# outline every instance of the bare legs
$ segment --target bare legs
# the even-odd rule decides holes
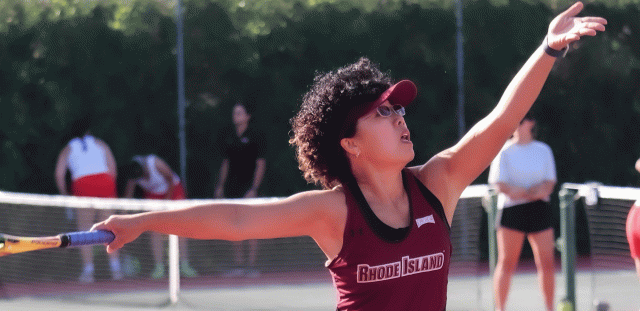
[[[260,275],[259,271],[255,269],[255,264],[257,255],[258,241],[256,240],[247,240],[245,241],[239,241],[233,242],[234,255],[234,259],[236,268],[227,273],[226,276],[231,277],[247,276],[248,277],[257,277]],[[246,249],[246,245],[248,245],[248,252],[245,260],[244,254]]]
[[[114,213],[110,210],[99,210],[88,208],[83,208],[81,209],[76,209],[76,214],[77,226],[79,230],[89,230],[95,221],[96,213],[99,219],[105,219]],[[93,248],[90,246],[80,247],[80,252],[83,265],[83,271],[80,277],[80,281],[87,283],[93,282],[94,279],[93,274],[94,270],[93,259]],[[123,276],[120,268],[119,257],[119,253],[117,250],[116,252],[109,254],[109,261],[113,280],[114,279],[121,279]]]
[[[517,266],[521,251],[525,235],[523,232],[501,227],[497,229],[496,233],[498,248],[498,258],[494,274],[494,298],[496,311],[504,311],[512,277],[514,271]]]
[[[555,281],[554,248],[554,238],[553,229],[548,229],[543,231],[531,234],[527,237],[532,248],[537,269],[538,279],[545,301],[545,305],[548,311],[553,310],[554,299]]]
[[[155,266],[152,272],[151,277],[155,279],[161,278],[165,276],[164,253],[164,237],[158,233],[151,233],[150,240]],[[187,239],[180,237],[179,240],[179,245],[180,271],[182,276],[189,277],[194,277],[198,275],[197,271],[191,267],[188,256]]]
[[[511,279],[518,263],[526,233],[507,228],[499,228],[497,231],[498,259],[494,275],[494,297],[497,311],[504,311],[511,283]],[[534,233],[528,235],[528,240],[531,245],[537,269],[538,277],[547,310],[553,310],[555,283],[555,278],[553,230],[552,228]]]

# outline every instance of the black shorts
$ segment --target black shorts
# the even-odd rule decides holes
[[[552,227],[552,211],[549,203],[541,200],[531,202],[504,208],[498,210],[496,218],[496,228],[503,227],[512,229],[527,233],[532,233],[541,231]]]

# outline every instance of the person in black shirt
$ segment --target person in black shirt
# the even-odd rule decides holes
[[[264,133],[248,125],[252,115],[247,112],[247,108],[243,103],[239,102],[234,105],[232,114],[233,126],[224,129],[219,142],[223,151],[224,158],[221,165],[217,184],[214,195],[215,198],[254,198],[258,196],[258,191],[266,169],[266,161],[264,157],[266,144]],[[224,276],[235,277],[243,276],[254,277],[259,276],[259,272],[255,268],[255,260],[257,252],[257,240],[249,240],[248,266],[248,270],[244,271],[244,246],[243,242],[234,242],[234,248],[236,268],[227,272]]]

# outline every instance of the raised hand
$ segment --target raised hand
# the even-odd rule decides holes
[[[583,9],[584,5],[582,2],[576,2],[575,4],[554,18],[550,24],[547,37],[547,43],[552,49],[561,50],[572,42],[579,40],[581,36],[595,36],[598,31],[604,31],[607,23],[606,19],[599,17],[576,17],[577,14]]]

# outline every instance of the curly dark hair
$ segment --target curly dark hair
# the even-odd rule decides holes
[[[355,136],[356,119],[348,117],[354,115],[354,111],[365,109],[370,103],[374,101],[393,84],[388,74],[380,71],[378,66],[365,57],[361,57],[357,62],[327,73],[317,74],[309,91],[304,95],[301,107],[296,116],[291,119],[292,133],[289,143],[296,147],[296,154],[300,169],[303,173],[304,178],[311,183],[319,184],[325,189],[330,189],[343,183],[352,176],[349,162],[345,152],[340,144],[340,139]]]

